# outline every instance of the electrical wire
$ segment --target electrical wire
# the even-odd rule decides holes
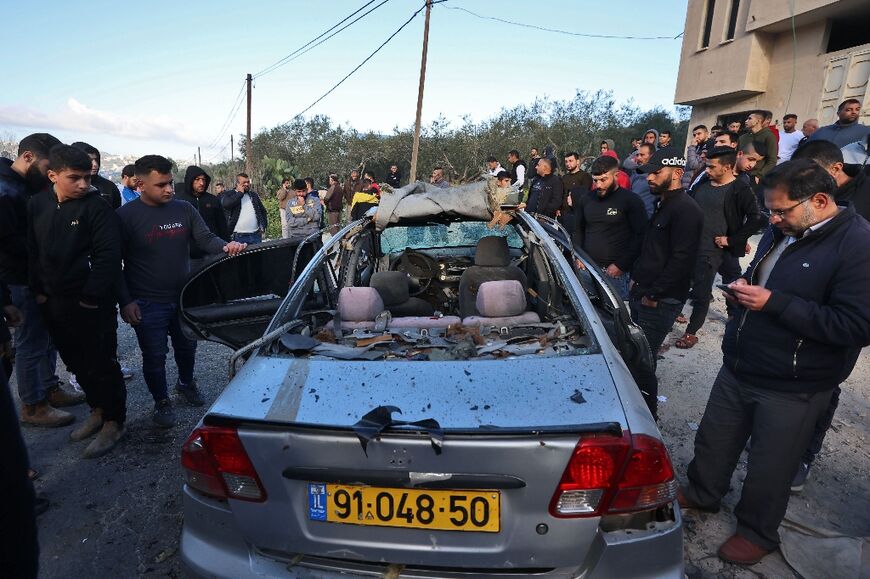
[[[491,20],[506,24],[542,31],[556,33],[566,35],[590,38],[607,39],[642,40],[672,40],[680,38],[683,34],[682,32],[674,36],[629,36],[583,33],[543,27],[530,24],[512,21],[492,16],[487,16],[479,14],[465,8],[456,6],[444,6],[448,9],[461,11],[480,19]]]
[[[290,122],[301,116],[320,102],[342,84],[362,67],[382,49],[408,25],[412,21],[418,16],[420,12],[426,8],[426,2],[417,11],[394,32],[376,49],[370,54],[359,64],[321,96],[300,112],[291,118]]]
[[[206,148],[207,153],[215,148],[223,137],[237,114],[243,101],[243,97],[246,86],[246,80],[243,81],[240,89],[233,102],[234,103],[231,108],[217,135]]]
[[[327,35],[378,0],[371,0],[359,8],[328,29],[294,51],[257,73],[253,75],[253,79],[261,77],[274,71],[311,50],[324,43],[343,31],[349,28],[391,0],[383,0],[377,5],[361,15],[352,22],[332,35],[327,37]]]

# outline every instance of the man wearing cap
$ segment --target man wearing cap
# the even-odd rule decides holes
[[[744,256],[748,238],[760,229],[764,223],[750,185],[734,175],[737,153],[731,147],[719,147],[707,152],[706,171],[709,178],[690,193],[703,212],[704,222],[690,295],[692,303],[692,313],[685,333],[675,344],[678,348],[685,349],[691,348],[698,343],[697,333],[704,324],[712,297],[712,284],[727,252],[735,258]]]
[[[640,255],[632,268],[632,285],[630,293],[630,306],[633,318],[643,330],[655,361],[657,353],[688,296],[704,219],[701,209],[680,185],[686,160],[675,148],[667,147],[654,152],[648,163],[638,168],[639,172],[646,174],[651,193],[661,198],[647,228]],[[639,370],[636,379],[653,417],[657,419],[657,401],[658,383],[654,370]]]

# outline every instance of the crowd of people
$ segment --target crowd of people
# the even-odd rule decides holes
[[[717,274],[721,276],[729,314],[723,344],[724,359],[698,431],[687,484],[678,494],[681,507],[717,511],[741,451],[751,436],[749,467],[737,510],[738,530],[719,550],[723,560],[752,565],[778,545],[777,528],[785,512],[789,490],[801,489],[837,407],[841,383],[848,377],[863,346],[870,344],[870,256],[860,248],[870,246],[870,128],[859,123],[860,103],[849,98],[839,106],[837,122],[824,128],[786,113],[778,130],[769,111],[753,111],[739,124],[693,127],[686,153],[673,146],[670,132],[651,129],[632,142],[632,150],[621,160],[613,140],[605,138],[585,171],[582,156],[572,150],[557,157],[553,148],[532,149],[527,162],[516,148],[507,152],[504,167],[496,156],[487,158],[485,175],[517,193],[517,209],[558,219],[583,251],[607,274],[656,354],[676,322],[688,324],[675,347],[694,348],[707,315]],[[235,255],[262,240],[268,224],[267,212],[248,175],[239,173],[231,190],[215,182],[202,167],[188,166],[183,183],[174,184],[170,160],[147,154],[122,170],[121,188],[99,175],[99,151],[86,143],[63,144],[50,134],[36,133],[21,140],[16,160],[0,159],[0,275],[4,312],[0,329],[0,384],[9,489],[23,500],[13,500],[9,518],[23,542],[34,533],[32,476],[17,423],[56,428],[75,422],[65,406],[87,403],[91,412],[68,436],[73,441],[90,440],[82,456],[93,459],[110,451],[123,436],[126,413],[126,376],[118,361],[118,315],[134,329],[141,352],[143,378],[154,401],[152,419],[157,427],[171,428],[176,421],[164,367],[170,339],[178,369],[175,391],[187,405],[204,405],[195,378],[196,343],[183,334],[178,317],[178,294],[189,272],[213,254]],[[343,221],[357,219],[378,204],[383,184],[397,189],[404,181],[396,163],[381,182],[370,172],[353,170],[345,180],[331,173],[322,192],[311,178],[284,181],[274,194],[280,208],[282,237],[301,240],[337,230]],[[657,417],[658,378],[653,367],[634,376],[653,417]],[[81,387],[81,393],[57,378],[58,354]],[[743,271],[738,260],[751,252],[749,238],[764,230],[749,268]],[[451,186],[443,167],[434,167],[428,182],[437,188]],[[7,384],[14,368],[21,408],[16,410]]]

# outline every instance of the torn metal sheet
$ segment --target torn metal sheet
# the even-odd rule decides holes
[[[369,442],[390,427],[403,426],[411,426],[419,428],[428,434],[435,454],[441,454],[444,435],[443,430],[437,421],[430,418],[411,422],[392,419],[392,413],[401,414],[401,410],[394,406],[380,406],[365,414],[353,427],[365,454],[368,455],[367,448]]]

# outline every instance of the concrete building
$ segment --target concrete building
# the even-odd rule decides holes
[[[771,110],[780,125],[784,113],[798,114],[798,128],[806,118],[818,118],[822,127],[835,121],[837,104],[847,98],[856,98],[863,103],[861,122],[870,125],[870,0],[689,0],[674,103],[693,106],[690,127],[703,123],[709,126],[745,119],[748,112],[754,109]]]

